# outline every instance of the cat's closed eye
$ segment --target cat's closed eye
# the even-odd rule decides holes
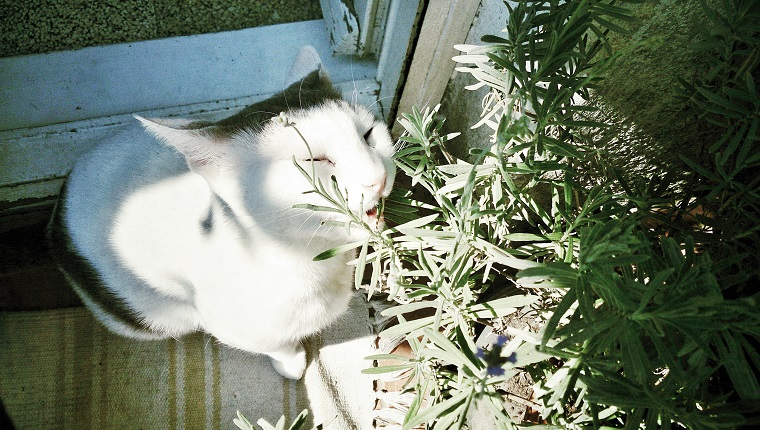
[[[307,159],[304,161],[311,162],[324,162],[334,166],[335,164],[332,160],[324,156],[320,156],[322,157],[317,157],[309,159]]]

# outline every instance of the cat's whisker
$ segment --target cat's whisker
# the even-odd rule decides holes
[[[325,228],[325,224],[320,223],[320,225],[313,231],[312,235],[307,244],[307,248],[308,248],[313,240],[317,237],[317,234],[321,228],[322,230],[324,226]],[[327,228],[325,232],[320,235],[324,237],[329,237],[329,234],[332,228],[332,225],[327,225]]]
[[[279,115],[279,113],[263,110],[259,110],[255,111],[248,112],[242,117],[248,117],[257,114],[269,114],[275,116]]]
[[[284,211],[280,210],[274,210],[267,212],[257,212],[256,214],[258,221],[265,221],[285,219],[291,219],[310,212],[312,212],[306,209],[295,208],[291,208]]]
[[[390,96],[385,97],[379,98],[369,105],[366,107],[369,108],[371,111],[376,105],[380,105],[380,102],[383,101],[393,98]]]
[[[270,227],[282,225],[284,221],[285,222],[292,220],[301,218],[306,212],[298,213],[291,214],[287,216],[280,216],[275,214],[269,217],[265,218],[257,218],[258,224],[260,226],[266,226]],[[297,228],[296,232],[299,230]]]
[[[352,75],[352,81],[353,85],[352,96],[351,101],[352,99],[352,104],[358,104],[359,97],[359,93],[357,85],[355,79],[354,80]]]
[[[316,236],[316,235],[319,230],[319,229],[323,227],[323,224],[319,224],[312,234],[309,240],[306,245],[306,249],[307,248],[311,245],[311,243]]]
[[[303,79],[300,83],[299,88],[298,94],[299,100],[299,108],[303,108],[303,102],[301,97],[304,81]]]
[[[274,210],[267,213],[256,213],[256,224],[246,229],[249,230],[254,230],[257,226],[261,227],[266,226],[270,227],[282,224],[283,221],[287,221],[301,217],[310,211],[303,209],[294,208],[284,211],[280,211]]]
[[[306,223],[315,215],[315,212],[312,212],[301,224],[296,230],[296,234],[301,231],[301,230]]]
[[[256,223],[260,225],[265,225],[282,220],[288,220],[293,218],[298,215],[290,214],[286,215],[282,215],[278,213],[273,213],[266,216],[262,214],[257,214],[255,217]],[[255,228],[255,226],[254,226],[250,228]]]
[[[350,63],[351,79],[351,80],[353,88],[352,91],[352,104],[358,104],[358,90],[354,72],[354,69],[353,56]]]
[[[333,227],[332,225],[328,225],[327,228],[328,229],[324,232],[323,236],[328,237],[329,237],[330,231],[331,231]],[[316,232],[315,233],[316,235]]]

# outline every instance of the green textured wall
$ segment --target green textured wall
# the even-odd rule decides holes
[[[643,3],[630,5],[639,20],[631,36],[614,38],[614,45],[625,52],[610,72],[608,78],[596,88],[597,100],[603,107],[603,116],[617,127],[611,132],[618,132],[630,144],[623,146],[618,145],[619,140],[614,138],[608,149],[619,158],[610,160],[625,169],[653,168],[660,169],[680,164],[679,155],[692,156],[693,142],[700,138],[694,119],[683,114],[684,104],[677,96],[678,76],[688,80],[704,69],[704,60],[690,48],[695,40],[698,26],[705,25],[706,21],[699,2],[695,0],[649,0]],[[476,82],[468,74],[456,73],[447,88],[442,104],[442,112],[447,118],[445,132],[459,131],[464,134],[452,142],[452,147],[462,155],[470,147],[487,147],[492,131],[484,126],[475,130],[468,129],[480,119],[481,102],[485,89],[476,92],[465,90],[464,86]],[[465,43],[480,44],[480,37],[486,34],[498,34],[507,23],[507,12],[501,0],[483,0],[479,14]],[[709,4],[717,3],[713,0],[707,0]]]
[[[322,18],[319,0],[72,0],[0,0],[0,57],[76,49],[91,46],[223,31],[290,22],[318,19]]]
[[[697,41],[698,26],[707,25],[707,20],[698,1],[670,0],[650,1],[635,9],[640,20],[640,25],[632,36],[618,41],[619,49],[627,50],[596,91],[604,104],[612,109],[611,120],[625,126],[645,138],[634,148],[651,163],[660,165],[661,169],[682,164],[678,155],[686,155],[692,158],[696,157],[692,150],[701,146],[694,144],[701,138],[694,117],[684,113],[685,103],[677,94],[679,77],[689,81],[707,69],[704,60],[691,46]]]

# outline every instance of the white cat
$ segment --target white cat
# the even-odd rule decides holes
[[[361,228],[348,229],[322,224],[326,219],[346,220],[341,214],[292,208],[299,203],[326,205],[309,184],[293,164],[293,156],[307,172],[313,171],[326,186],[334,175],[341,189],[345,189],[351,209],[370,223],[377,223],[376,203],[391,192],[395,171],[391,158],[395,150],[386,126],[364,108],[344,102],[330,83],[313,48],[303,49],[293,69],[298,79],[283,92],[216,123],[136,117],[148,132],[138,125],[103,142],[77,162],[64,186],[48,232],[52,254],[71,284],[99,320],[116,333],[140,339],[174,338],[201,329],[231,347],[269,355],[276,370],[286,378],[300,379],[307,363],[300,341],[328,326],[346,310],[352,291],[352,268],[345,264],[355,256],[346,254],[320,262],[312,261],[315,254],[366,235]],[[284,111],[296,128],[270,119]]]

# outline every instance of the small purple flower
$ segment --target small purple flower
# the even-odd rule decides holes
[[[498,345],[499,347],[503,347],[506,343],[508,341],[508,337],[504,335],[499,335],[496,342],[495,341],[495,345]]]
[[[497,366],[488,366],[487,369],[487,374],[491,376],[501,376],[505,374],[505,370],[503,367]]]
[[[508,340],[508,336],[500,335],[489,349],[478,348],[475,355],[486,363],[486,373],[491,376],[501,376],[505,374],[504,364],[509,363],[516,364],[516,353],[512,352],[508,357],[502,357],[502,351]]]

